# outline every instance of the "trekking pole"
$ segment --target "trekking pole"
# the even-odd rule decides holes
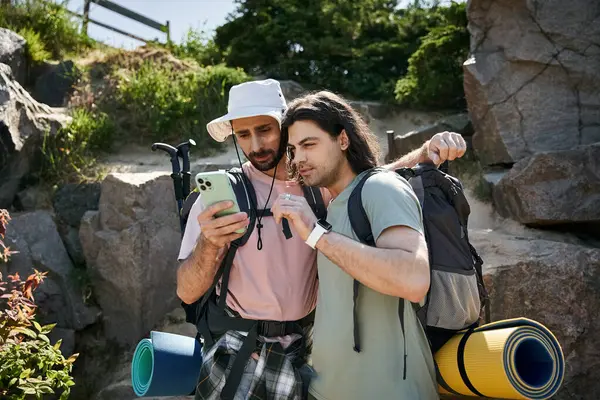
[[[183,167],[181,172],[183,181],[183,199],[187,198],[190,192],[190,170],[189,153],[191,146],[197,145],[193,139],[189,139],[188,141],[181,143],[176,147],[178,156],[182,158],[183,162]]]
[[[183,197],[182,178],[181,174],[179,161],[178,152],[176,148],[170,145],[163,143],[154,143],[152,146],[152,151],[161,150],[166,152],[170,157],[172,165],[172,172],[171,176],[173,181],[175,194],[176,199],[178,207],[178,213],[180,221],[180,227],[183,234],[184,229],[184,225],[183,221],[181,217],[181,211],[183,204]]]

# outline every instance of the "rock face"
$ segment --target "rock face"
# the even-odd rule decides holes
[[[81,73],[77,68],[73,61],[67,60],[56,64],[49,64],[45,67],[43,72],[36,79],[33,95],[38,101],[53,107],[61,107],[65,105],[65,100],[71,92],[74,85],[80,77]]]
[[[566,372],[563,386],[554,399],[600,399],[600,384],[596,372],[600,366],[600,337],[597,333],[600,329],[600,249],[548,240],[513,236],[495,232],[472,230],[469,234],[472,243],[484,260],[484,273],[487,286],[490,292],[492,320],[520,317],[531,318],[547,326],[556,336],[562,347],[566,363]]]
[[[53,207],[55,211],[62,220],[70,226],[78,228],[82,218],[86,211],[91,210],[97,210],[99,202],[101,188],[100,183],[82,183],[80,184],[66,184],[61,186],[54,195],[53,202]]]
[[[26,42],[24,38],[14,32],[4,28],[0,28],[0,62],[9,66],[12,70],[18,83],[22,85],[25,83],[27,70],[26,59]]]
[[[519,162],[495,185],[493,190],[494,202],[499,213],[506,217],[511,216],[521,223],[535,225],[554,225],[564,223],[593,223],[600,224],[600,143],[569,150],[540,153]]]
[[[0,208],[10,208],[18,191],[21,180],[39,164],[43,134],[55,135],[58,129],[68,123],[70,118],[54,109],[35,101],[23,87],[15,80],[9,66],[0,63]]]
[[[487,165],[511,164],[539,152],[566,150],[600,141],[600,2],[593,0],[576,0],[565,2],[558,0],[469,0],[467,10],[471,35],[471,58],[464,64],[464,88],[475,130],[473,144],[481,161]]]
[[[84,215],[80,229],[80,238],[94,292],[104,316],[104,326],[107,337],[125,345],[135,344],[168,312],[179,303],[176,296],[176,278],[177,256],[181,238],[172,181],[169,175],[151,174],[110,174],[102,183],[98,211],[89,211]]]
[[[74,330],[80,330],[92,324],[98,319],[100,312],[96,307],[84,305],[84,294],[77,282],[77,273],[67,253],[59,235],[51,214],[46,211],[37,211],[18,214],[13,214],[7,229],[6,244],[18,252],[12,256],[7,266],[7,272],[12,274],[18,272],[21,277],[25,277],[33,273],[34,268],[42,272],[48,271],[48,277],[35,293],[35,300],[39,308],[39,313],[44,323],[57,323],[59,328]]]
[[[17,209],[21,211],[32,211],[40,209],[53,210],[50,191],[37,186],[30,186],[20,191],[17,195],[14,202]]]

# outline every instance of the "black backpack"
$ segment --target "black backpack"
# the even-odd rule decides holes
[[[186,321],[195,325],[198,331],[197,340],[202,339],[207,346],[212,346],[218,338],[228,330],[236,330],[248,332],[243,344],[236,356],[226,383],[221,394],[221,399],[233,399],[236,392],[246,364],[255,348],[258,335],[271,336],[282,336],[293,333],[301,333],[303,327],[314,322],[314,312],[298,321],[264,321],[245,319],[237,315],[232,315],[231,310],[226,310],[226,298],[228,291],[228,282],[234,258],[238,248],[245,245],[256,226],[257,217],[273,217],[270,210],[258,210],[256,194],[251,183],[240,168],[233,168],[227,171],[233,187],[241,211],[247,212],[249,217],[249,223],[246,233],[240,238],[231,243],[227,253],[218,269],[212,284],[206,293],[198,300],[192,304],[180,303],[186,312]],[[308,203],[318,218],[326,218],[326,208],[320,190],[314,187],[303,186],[303,192]],[[185,227],[192,206],[200,194],[196,189],[187,197],[182,207],[181,214]],[[286,219],[282,219],[282,230],[287,238],[291,238],[292,234]],[[216,288],[221,279],[220,291],[221,295],[217,297]]]
[[[362,189],[367,179],[378,173],[391,173],[400,179],[405,179],[409,182],[418,198],[422,208],[425,238],[428,246],[431,277],[430,286],[424,305],[412,303],[429,341],[431,349],[434,354],[457,332],[463,329],[478,326],[482,308],[485,304],[487,321],[489,321],[489,313],[487,295],[482,276],[482,260],[469,242],[467,226],[470,207],[464,194],[461,181],[437,168],[432,164],[420,164],[413,168],[402,168],[394,172],[380,168],[373,168],[360,180],[349,197],[348,206],[348,213],[353,230],[361,242],[371,246],[375,246],[370,223],[362,204]],[[359,295],[360,283],[354,280],[354,330],[355,350],[360,352],[359,331],[357,318],[356,305]],[[402,331],[404,335],[404,299],[399,300],[399,315]],[[403,376],[406,378],[406,362]]]

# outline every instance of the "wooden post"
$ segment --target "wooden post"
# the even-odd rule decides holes
[[[166,22],[166,29],[167,41],[167,45],[171,45],[170,30],[170,22],[168,19]]]
[[[396,152],[394,140],[394,130],[387,130],[386,132],[387,136],[388,148],[388,154],[386,162],[391,162],[395,160],[396,156]]]
[[[82,26],[82,33],[87,36],[88,34],[88,26],[89,16],[90,4],[90,0],[85,0],[84,3],[83,19]]]

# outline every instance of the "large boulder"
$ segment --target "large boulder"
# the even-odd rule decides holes
[[[157,322],[179,302],[176,295],[176,279],[177,257],[181,236],[172,180],[168,174],[139,173],[135,174],[109,174],[102,183],[98,211],[87,211],[81,223],[80,238],[95,296],[103,311],[105,333],[108,338],[124,345],[133,345],[152,329]]]
[[[26,42],[24,38],[14,32],[4,28],[0,28],[0,62],[9,66],[13,72],[18,83],[24,86],[27,75],[26,50]]]
[[[596,372],[600,366],[600,301],[599,291],[600,279],[600,249],[576,244],[530,237],[509,235],[488,230],[470,230],[470,240],[484,260],[484,277],[491,296],[491,320],[498,320],[519,317],[526,317],[542,323],[552,331],[560,342],[566,361],[566,371],[563,387],[554,399],[600,399],[600,384]]]
[[[78,277],[86,272],[75,269],[60,238],[52,215],[47,211],[39,211],[13,214],[12,219],[8,224],[5,243],[12,249],[18,252],[11,257],[5,272],[12,274],[17,273],[22,277],[26,277],[34,272],[34,268],[42,272],[48,272],[47,278],[35,293],[35,301],[39,308],[39,316],[44,323],[57,323],[59,328],[70,330],[81,330],[97,321],[101,312],[96,306],[84,304],[84,292],[78,281]]]
[[[34,100],[24,88],[14,79],[10,67],[5,64],[0,64],[0,208],[9,208],[20,188],[21,180],[36,168],[39,168],[43,138],[45,134],[54,135],[62,127],[70,121],[70,117],[56,109],[51,108]]]
[[[600,225],[600,143],[583,146],[569,150],[539,153],[529,158],[519,161],[493,187],[494,206],[502,216],[511,218],[524,224],[535,225],[552,225],[570,223]]]
[[[511,164],[538,152],[563,150],[600,141],[600,46],[600,3],[596,0],[575,0],[566,2],[558,0],[537,1],[517,0],[470,0],[467,7],[472,57],[464,63],[464,81],[465,93],[475,130],[473,144],[481,161],[487,165]]]

